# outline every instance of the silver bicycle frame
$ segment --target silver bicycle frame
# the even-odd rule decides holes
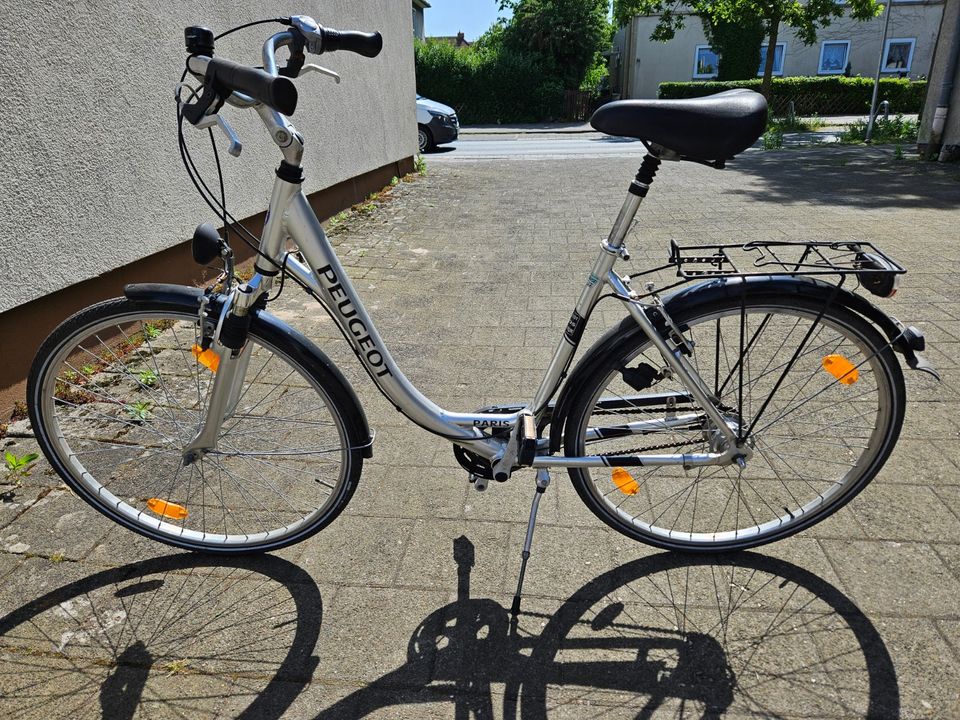
[[[516,426],[523,411],[508,413],[466,413],[446,411],[427,398],[407,379],[389,351],[338,258],[300,185],[276,178],[260,251],[279,264],[286,258],[286,270],[314,293],[328,314],[332,317],[378,388],[408,418],[425,429],[466,446],[489,459],[502,453],[505,440],[482,437],[481,429],[511,429]],[[699,405],[733,448],[736,436],[712,402],[699,379],[679,351],[660,335],[625,280],[612,269],[642,198],[631,194],[626,200],[608,241],[604,242],[577,303],[575,311],[531,403],[524,408],[538,416],[544,412],[578,346],[579,335],[592,306],[606,288],[615,292]],[[643,464],[696,466],[731,462],[731,452],[641,456]],[[533,467],[566,466],[602,466],[610,463],[598,455],[578,458],[540,456],[534,459]],[[268,290],[272,279],[257,275],[249,283],[264,292]],[[306,262],[285,251],[284,240],[289,235]]]
[[[591,270],[566,329],[532,401],[520,411],[505,413],[466,413],[446,411],[430,400],[407,379],[390,353],[337,256],[299,183],[276,177],[259,251],[311,290],[338,327],[376,385],[398,410],[422,428],[444,437],[493,462],[510,452],[508,439],[485,436],[481,430],[507,431],[514,438],[522,416],[532,414],[539,421],[557,390],[571,362],[590,311],[604,290],[611,291],[619,298],[726,443],[724,452],[633,456],[631,465],[681,465],[689,467],[730,463],[749,450],[736,447],[736,435],[712,401],[702,381],[673,342],[661,336],[626,279],[613,271],[617,258],[625,255],[624,240],[643,198],[639,194],[629,193]],[[207,422],[188,449],[212,447],[224,417],[231,414],[248,360],[249,348],[235,357],[216,342],[214,348],[221,356],[219,376],[211,393]],[[236,93],[228,102],[239,107],[255,107],[288,164],[299,169],[303,140],[287,118]],[[273,277],[257,272],[251,280],[233,291],[231,301],[242,310],[248,308],[272,286]],[[533,459],[532,467],[598,467],[612,464],[603,456],[572,457],[539,455]],[[288,33],[278,33],[264,44],[264,69],[276,75],[275,50],[289,41]],[[191,69],[202,74],[207,58],[191,57]],[[306,262],[285,248],[289,236]],[[617,463],[628,464],[623,457]]]

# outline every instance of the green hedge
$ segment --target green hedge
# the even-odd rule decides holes
[[[865,114],[869,112],[873,86],[873,78],[832,76],[828,77],[795,77],[773,78],[772,85],[771,110],[776,117],[786,115],[789,101],[793,99],[797,115]],[[903,79],[881,78],[877,102],[889,99],[892,113],[921,113],[926,93],[927,82]],[[747,88],[759,91],[761,79],[721,82],[715,81],[693,82],[665,82],[659,84],[658,97],[664,99],[699,97],[734,88]]]
[[[537,60],[505,49],[493,50],[457,49],[448,44],[437,42],[416,42],[415,47],[415,60],[417,92],[433,100],[449,105],[456,110],[461,123],[533,122],[560,117],[565,90],[560,82],[549,78]]]

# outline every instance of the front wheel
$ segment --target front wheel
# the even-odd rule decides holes
[[[319,363],[304,363],[301,353],[291,353],[287,339],[265,322],[254,321],[248,341],[249,359],[245,380],[222,426],[216,447],[194,463],[184,463],[184,449],[202,427],[217,364],[200,352],[201,332],[197,311],[119,298],[87,308],[61,324],[41,347],[29,377],[30,414],[38,442],[54,468],[79,496],[109,518],[149,538],[183,548],[224,553],[247,553],[275,549],[300,541],[329,524],[348,503],[360,476],[364,438],[358,438],[347,417],[354,407],[341,384]]]
[[[752,290],[706,306],[701,304],[673,311],[673,319],[694,349],[690,362],[713,396],[729,427],[747,435],[751,456],[742,468],[734,464],[688,468],[680,466],[617,467],[618,455],[708,453],[717,449],[721,437],[683,387],[664,370],[665,363],[641,331],[632,330],[613,340],[572,404],[565,431],[565,451],[568,456],[603,455],[610,468],[570,468],[574,486],[586,505],[608,525],[636,540],[671,550],[724,551],[754,547],[791,535],[829,516],[856,495],[879,472],[898,438],[904,416],[905,394],[902,372],[888,343],[864,319],[848,310],[819,301]]]

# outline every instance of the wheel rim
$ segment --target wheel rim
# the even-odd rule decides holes
[[[753,455],[744,469],[730,465],[693,468],[686,472],[677,467],[626,467],[632,485],[610,470],[592,469],[582,471],[588,493],[613,521],[660,544],[703,548],[743,547],[809,524],[813,519],[844,500],[875,467],[884,448],[893,412],[891,386],[880,359],[865,338],[837,320],[825,317],[816,326],[794,366],[767,407],[762,409],[762,400],[773,387],[818,313],[771,306],[746,308],[744,343],[749,349],[744,367],[743,421],[738,418],[739,367],[734,359],[739,351],[740,306],[696,318],[684,333],[696,343],[692,364],[720,397],[732,426],[750,425],[759,410]],[[578,432],[580,454],[612,454],[609,465],[616,467],[616,454],[651,446],[674,444],[672,449],[658,449],[656,453],[709,452],[712,434],[704,434],[705,418],[684,400],[674,400],[674,417],[691,417],[687,427],[584,442],[586,430],[609,426],[611,413],[619,424],[666,417],[665,407],[608,411],[601,399],[627,398],[633,407],[643,395],[627,385],[619,370],[609,372],[588,405]],[[857,382],[843,385],[823,368],[823,357],[841,356],[857,367]],[[644,362],[661,369],[663,360],[646,344],[623,365],[633,368]],[[669,379],[648,390],[680,397],[681,385]],[[708,338],[720,336],[720,351]],[[795,341],[789,353],[783,351],[793,337]]]
[[[418,137],[419,149],[422,153],[428,148],[429,144],[429,138],[425,130],[419,128],[418,133]]]
[[[200,546],[247,547],[276,544],[300,534],[316,524],[342,494],[350,466],[343,422],[323,391],[309,373],[263,339],[251,336],[251,362],[233,416],[224,421],[217,449],[187,468],[182,465],[182,448],[198,432],[214,374],[194,359],[191,349],[199,340],[197,317],[178,313],[137,311],[115,315],[82,328],[61,345],[47,365],[40,389],[43,431],[67,479],[92,502],[112,516],[147,532],[179,543]]]

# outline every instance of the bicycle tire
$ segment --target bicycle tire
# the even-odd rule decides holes
[[[746,549],[784,538],[821,521],[852,499],[880,470],[896,443],[903,421],[905,402],[903,374],[887,341],[859,315],[827,301],[778,295],[759,286],[709,304],[691,304],[674,310],[673,318],[685,335],[695,342],[691,363],[717,386],[709,388],[722,400],[739,397],[740,386],[770,389],[781,368],[807,376],[793,395],[781,392],[780,399],[790,398],[784,407],[771,402],[757,428],[757,447],[745,470],[731,465],[692,469],[692,482],[679,467],[631,468],[635,484],[614,481],[611,469],[569,468],[571,479],[581,499],[603,522],[630,538],[669,550],[715,552]],[[630,332],[612,338],[574,400],[565,427],[564,446],[567,456],[585,456],[591,415],[601,412],[603,390],[630,399],[629,412],[649,405],[648,417],[663,420],[670,408],[655,407],[655,393],[680,395],[683,387],[668,379],[637,395],[618,393],[615,386],[626,387],[622,371],[638,361],[664,365],[642,332]],[[851,428],[851,432],[870,433],[868,438],[840,434],[822,438],[831,428],[790,430],[794,435],[767,434],[769,418],[796,423],[811,415],[809,409],[789,420],[805,402],[795,400],[804,391],[809,403],[821,396],[812,421],[825,413],[842,414],[844,407],[869,394],[862,387],[873,387],[877,397],[872,428]],[[612,468],[624,444],[673,447],[673,453],[710,451],[702,415],[685,430],[664,429],[622,438],[591,440],[590,454],[608,454]],[[838,452],[854,452],[857,439],[868,441],[840,481],[807,474],[791,466],[814,459],[814,464],[839,463]],[[766,332],[766,347],[774,345],[757,380],[739,381],[740,367],[749,374],[755,347],[747,340],[758,329],[757,344]],[[822,366],[831,354],[860,364],[855,383],[843,384]],[[810,325],[813,333],[791,370],[787,361],[768,369],[792,336],[798,345]],[[716,524],[697,514],[701,493],[723,503]],[[741,307],[745,326],[746,362],[729,364],[730,343],[739,354]],[[749,409],[760,410],[751,399],[735,407],[733,422],[749,425]],[[739,523],[742,506],[752,521],[745,527],[724,527],[734,494],[735,523]],[[773,436],[793,440],[782,453],[767,442]],[[745,479],[753,466],[754,484],[772,493],[768,499]],[[721,368],[734,385],[720,387]],[[715,321],[714,342],[705,341],[711,322]],[[792,376],[782,387],[797,387],[800,380]],[[661,521],[677,510],[669,528]],[[770,511],[771,517],[757,520],[756,513]],[[768,319],[749,327],[758,314]],[[813,497],[797,500],[801,490]],[[731,485],[725,497],[721,485]],[[797,443],[806,436],[814,441]],[[790,358],[789,347],[781,357]]]
[[[217,449],[187,467],[182,462],[182,448],[200,428],[215,371],[204,366],[194,354],[200,339],[197,310],[159,302],[118,298],[90,306],[63,322],[41,346],[28,379],[29,414],[41,449],[61,478],[85,501],[117,523],[154,540],[185,549],[227,554],[264,552],[294,544],[323,529],[342,512],[356,488],[369,438],[359,437],[353,419],[363,415],[342,379],[323,362],[305,362],[316,354],[293,352],[291,337],[269,323],[253,320],[249,337],[251,361],[233,416],[224,421]]]

